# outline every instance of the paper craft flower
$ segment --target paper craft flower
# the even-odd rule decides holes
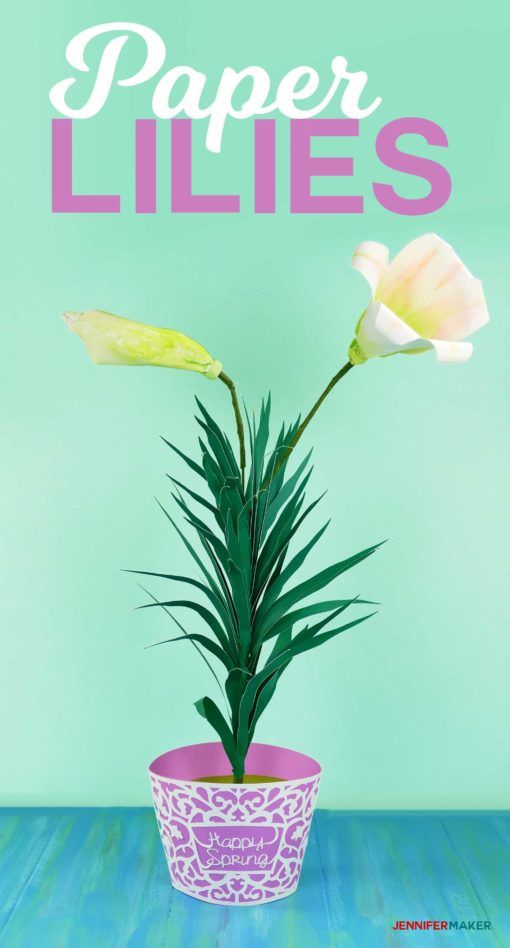
[[[195,371],[210,379],[216,379],[222,370],[222,364],[211,356],[203,346],[184,334],[172,329],[160,328],[140,323],[99,310],[93,310],[82,313],[65,311],[63,318],[70,329],[82,338],[93,361],[100,364],[149,365]]]
[[[389,264],[389,250],[384,245],[370,241],[361,243],[354,252],[352,264],[366,279],[372,291],[372,300],[357,324],[355,336],[349,350],[349,361],[354,364],[359,364],[371,358],[399,353],[415,354],[434,349],[439,362],[465,362],[471,357],[473,347],[470,343],[461,341],[488,322],[489,318],[481,281],[475,278],[464,265],[451,246],[435,234],[426,234],[412,241],[403,248]]]
[[[288,474],[292,454],[324,400],[355,365],[374,357],[434,350],[441,361],[466,361],[473,347],[462,340],[489,321],[481,283],[472,276],[448,244],[432,233],[412,241],[390,262],[387,248],[375,242],[365,242],[356,248],[352,264],[368,281],[373,295],[357,326],[347,362],[335,373],[308,412],[271,432],[271,399],[263,400],[259,413],[247,415],[249,438],[245,439],[244,423],[234,381],[201,345],[177,331],[136,323],[102,311],[63,314],[68,327],[83,339],[94,362],[162,366],[192,370],[219,381],[229,389],[234,413],[239,451],[223,427],[223,415],[216,420],[198,399],[197,461],[165,438],[166,444],[198,478],[192,487],[172,476],[172,499],[192,534],[189,539],[166,509],[162,508],[194,563],[190,576],[181,570],[179,557],[174,571],[133,570],[138,574],[190,587],[200,592],[200,600],[166,597],[185,593],[165,593],[162,599],[147,591],[150,600],[142,608],[162,608],[181,630],[155,645],[190,641],[205,663],[225,699],[225,711],[206,693],[194,705],[213,729],[230,763],[233,784],[264,782],[276,773],[273,755],[267,771],[249,761],[262,759],[249,753],[259,718],[274,695],[280,676],[294,659],[368,620],[374,613],[364,611],[345,622],[344,611],[372,603],[358,598],[322,598],[325,588],[378,550],[379,542],[300,579],[296,575],[327,527],[327,522],[291,556],[288,548],[317,501],[305,504],[307,485],[311,472],[308,455]],[[204,759],[203,785],[226,778],[224,756]],[[190,630],[173,616],[176,609],[193,613]],[[304,779],[317,780],[315,765]],[[296,828],[292,842],[298,844],[301,828]],[[246,769],[256,765],[255,775]]]

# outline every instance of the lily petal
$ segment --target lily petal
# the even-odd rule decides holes
[[[420,310],[409,313],[409,322],[418,331],[424,332],[439,339],[459,340],[475,332],[489,321],[489,315],[481,281],[472,276],[459,275],[454,279],[435,290],[428,301],[421,306]]]
[[[386,246],[374,241],[365,241],[358,245],[355,250],[352,259],[352,266],[356,270],[366,279],[371,289],[372,297],[375,297],[380,280],[388,265],[389,257],[389,251]]]
[[[358,342],[366,358],[389,355],[399,353],[412,354],[434,349],[438,361],[447,362],[466,362],[472,354],[472,345],[468,343],[433,339],[421,336],[384,304],[379,302],[374,302],[367,309],[361,321],[357,335]]]
[[[427,337],[451,338],[443,323],[456,313],[471,307],[471,297],[475,298],[477,307],[483,300],[483,313],[479,312],[480,323],[467,317],[465,331],[462,316],[456,320],[457,334],[454,338],[461,338],[473,331],[489,319],[481,291],[481,284],[472,275],[449,244],[435,234],[427,234],[409,243],[400,251],[388,267],[378,287],[376,298],[411,325],[417,332]],[[457,300],[454,292],[453,288],[457,289]],[[468,323],[474,327],[468,329]]]
[[[436,234],[432,233],[423,235],[411,241],[399,251],[388,267],[378,289],[377,297],[396,312],[403,305],[399,302],[402,297],[420,301],[426,300],[430,294],[441,284],[447,281],[448,275],[453,276],[458,269],[466,269],[450,245]]]

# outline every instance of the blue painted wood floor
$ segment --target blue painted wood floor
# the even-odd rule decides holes
[[[375,946],[495,946],[510,948],[510,814],[347,813],[318,810],[315,817],[298,893],[289,898],[266,906],[227,908],[199,903],[172,889],[152,810],[145,809],[0,809],[0,945],[4,948],[160,948],[259,948],[371,948]],[[491,929],[393,930],[396,921],[432,920],[462,923],[490,922]]]

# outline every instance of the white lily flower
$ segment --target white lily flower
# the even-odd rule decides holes
[[[470,358],[473,348],[471,343],[461,341],[488,322],[489,318],[481,281],[475,278],[464,265],[451,246],[435,234],[427,234],[412,241],[403,248],[389,264],[389,249],[381,244],[370,241],[361,243],[354,252],[352,264],[366,279],[372,291],[372,301],[359,320],[354,338],[349,350],[349,359],[354,364],[360,364],[370,358],[400,353],[415,354],[434,349],[438,360],[446,362],[465,362]]]

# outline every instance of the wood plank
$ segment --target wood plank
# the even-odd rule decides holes
[[[144,809],[0,809],[0,945],[9,948],[158,948],[162,946],[241,948],[314,948],[370,948],[379,946],[444,944],[497,946],[510,945],[510,815],[500,814],[346,813],[320,810],[316,813],[299,889],[294,896],[271,905],[236,908],[209,906],[172,890],[152,810]],[[397,919],[436,919],[469,920],[491,920],[494,932],[399,932],[391,929]]]

